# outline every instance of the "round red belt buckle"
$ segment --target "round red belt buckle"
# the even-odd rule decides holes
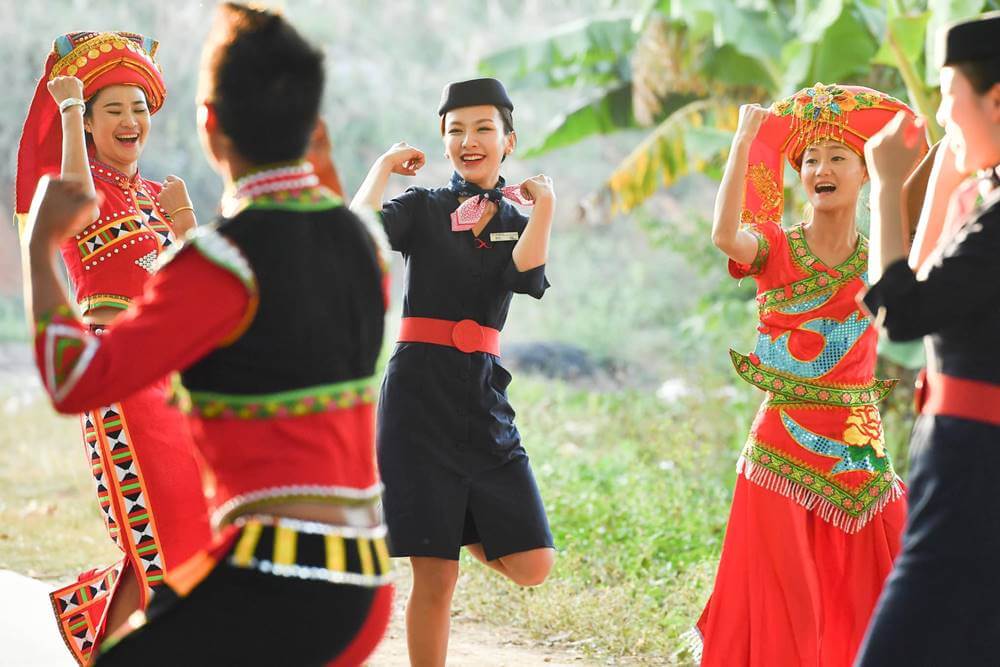
[[[469,319],[465,319],[458,322],[454,325],[451,336],[455,347],[465,353],[469,353],[477,351],[482,347],[483,341],[483,334],[481,326],[473,320]]]

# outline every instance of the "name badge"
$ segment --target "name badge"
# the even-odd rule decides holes
[[[490,235],[490,242],[517,241],[519,237],[519,233],[515,231],[514,232],[492,233]]]

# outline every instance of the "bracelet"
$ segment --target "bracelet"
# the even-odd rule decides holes
[[[178,213],[182,211],[190,211],[194,214],[193,206],[182,206],[169,213],[169,215],[172,219]]]
[[[68,108],[75,106],[79,106],[85,110],[86,108],[86,104],[84,100],[80,98],[68,98],[59,103],[59,107],[60,113],[64,113]]]

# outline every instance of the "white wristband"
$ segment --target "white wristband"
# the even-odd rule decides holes
[[[86,104],[84,100],[80,98],[68,98],[59,103],[59,109],[62,114],[65,110],[73,106],[79,106],[85,109],[86,108]]]

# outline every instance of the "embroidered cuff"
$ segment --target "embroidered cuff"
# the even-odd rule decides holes
[[[731,259],[728,261],[728,269],[731,276],[738,279],[758,275],[762,272],[769,255],[770,245],[766,236],[748,225],[744,225],[743,229],[756,237],[757,241],[757,250],[754,258],[750,264],[740,264]]]
[[[62,305],[51,312],[39,317],[36,323],[35,345],[36,363],[41,374],[44,387],[57,407],[72,390],[84,374],[99,346],[98,338],[90,334],[68,306]]]

